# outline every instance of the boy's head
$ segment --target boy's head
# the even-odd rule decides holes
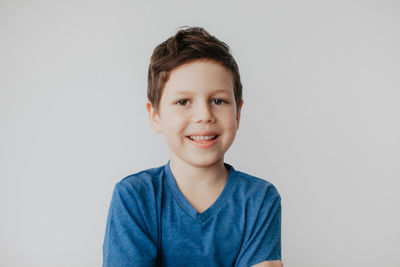
[[[242,86],[238,67],[236,62],[230,52],[229,46],[208,33],[207,31],[200,27],[193,27],[179,30],[176,34],[160,44],[155,48],[152,56],[148,71],[148,83],[147,96],[149,101],[152,105],[156,112],[159,112],[159,106],[164,87],[169,78],[170,72],[177,67],[185,63],[189,63],[198,59],[211,59],[225,67],[231,72],[233,77],[235,102],[238,110],[242,99]]]
[[[158,133],[164,133],[171,152],[171,162],[182,161],[193,166],[202,167],[223,163],[224,154],[233,142],[239,125],[241,108],[243,103],[241,91],[242,87],[237,66],[233,58],[230,54],[228,46],[211,36],[203,28],[191,28],[181,31],[158,46],[154,51],[149,69],[148,101],[146,107],[154,130]]]

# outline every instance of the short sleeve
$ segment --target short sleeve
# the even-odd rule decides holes
[[[276,189],[272,186],[272,190],[268,190],[257,215],[250,237],[245,240],[239,253],[235,266],[252,266],[264,261],[268,261],[281,260],[281,199],[279,194]]]
[[[134,190],[129,184],[118,182],[114,189],[108,215],[104,242],[103,245],[103,267],[120,267],[137,266],[141,267],[156,266],[157,252],[157,245],[150,237],[143,214],[140,209]]]

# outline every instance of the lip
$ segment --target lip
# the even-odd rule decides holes
[[[215,132],[209,131],[205,132],[201,132],[193,133],[186,136],[204,136],[219,135]]]
[[[217,135],[217,137],[215,139],[211,140],[200,140],[198,141],[190,139],[190,137],[188,136],[186,136],[187,139],[197,147],[202,148],[209,148],[215,145],[219,140],[220,135]],[[206,136],[209,135],[215,135],[217,134],[205,134]],[[201,135],[199,134],[192,134],[195,135]]]

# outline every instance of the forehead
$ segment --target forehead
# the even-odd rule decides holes
[[[167,82],[165,85],[163,94],[170,96],[178,94],[211,93],[220,93],[233,94],[233,76],[230,70],[218,63],[212,60],[197,60],[192,62],[181,65],[171,71]]]

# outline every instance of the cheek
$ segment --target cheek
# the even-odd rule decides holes
[[[236,116],[236,112],[231,110],[228,113],[228,110],[225,114],[224,112],[222,120],[224,123],[225,124],[231,126],[229,127],[234,127],[237,123]]]
[[[186,119],[182,116],[183,115],[176,112],[170,112],[167,116],[166,118],[168,118],[165,123],[165,127],[167,128],[169,132],[179,132],[183,130],[184,130]]]

